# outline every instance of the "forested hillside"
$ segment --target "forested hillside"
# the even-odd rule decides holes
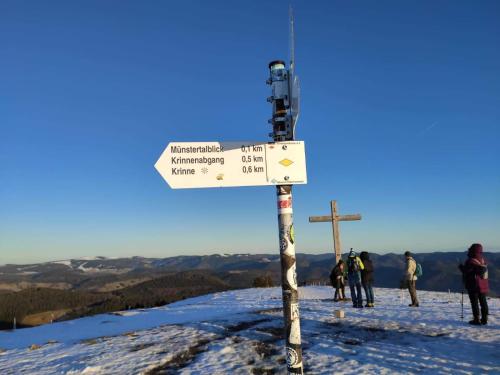
[[[98,258],[60,261],[29,265],[12,265],[0,266],[0,329],[11,328],[15,316],[19,327],[48,322],[52,320],[65,319],[105,312],[163,305],[178,300],[211,292],[263,285],[280,285],[280,259],[278,254],[240,254],[234,255],[218,254],[207,256],[183,256],[159,259],[137,257],[116,259]],[[461,276],[457,265],[465,260],[465,252],[437,253],[415,254],[415,259],[423,266],[423,275],[417,283],[418,289],[426,290],[458,292],[462,290]],[[330,271],[334,262],[333,254],[312,255],[298,253],[297,258],[297,277],[300,284],[328,284]],[[371,254],[375,270],[375,287],[397,288],[404,269],[404,257],[400,254]],[[500,253],[485,253],[489,264],[490,296],[498,296],[500,291]],[[32,316],[46,312],[43,316]]]

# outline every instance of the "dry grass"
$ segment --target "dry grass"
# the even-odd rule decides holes
[[[108,283],[105,284],[97,288],[90,289],[90,290],[94,290],[97,292],[111,292],[115,291],[136,285],[147,281],[152,280],[152,278],[150,277],[144,277],[142,278],[137,278],[124,280]]]
[[[63,316],[68,312],[72,310],[69,309],[62,309],[58,310],[54,310],[28,315],[19,323],[26,326],[35,326],[49,323],[52,321],[54,321]]]
[[[46,288],[63,290],[67,290],[71,288],[71,284],[63,282],[55,283],[33,282],[29,282],[23,281],[21,282],[10,283],[6,282],[0,283],[0,289],[4,292],[18,292],[30,288]]]

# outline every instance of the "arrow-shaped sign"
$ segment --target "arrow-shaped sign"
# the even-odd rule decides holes
[[[304,141],[291,141],[287,142],[266,143],[244,142],[170,142],[154,166],[172,188],[194,188],[248,186],[306,184],[307,180]]]

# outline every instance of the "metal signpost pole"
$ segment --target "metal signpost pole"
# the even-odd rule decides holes
[[[280,253],[282,273],[281,277],[284,313],[287,370],[289,374],[303,374],[303,367],[300,330],[298,295],[292,199],[292,184],[307,184],[304,142],[294,140],[294,131],[299,113],[299,102],[300,90],[298,77],[294,73],[294,49],[293,16],[290,8],[290,67],[288,71],[283,61],[274,61],[269,64],[270,76],[267,83],[271,85],[273,95],[267,99],[273,104],[273,118],[269,121],[273,126],[273,132],[269,135],[274,139],[274,143],[260,142],[256,143],[240,142],[170,142],[157,161],[155,167],[172,189],[202,188],[240,186],[256,186],[275,185],[277,193]]]
[[[287,368],[288,374],[303,374],[303,368],[299,314],[298,291],[296,272],[295,240],[294,236],[292,194],[292,185],[276,185],[278,213],[281,271],[281,277],[283,308],[285,328],[285,337]],[[291,102],[289,73],[285,68],[285,63],[281,61],[274,61],[269,64],[270,76],[268,82],[272,87],[272,96],[267,100],[273,103],[273,117],[270,121],[273,126],[272,138],[277,141],[293,140],[294,119],[290,113]]]
[[[285,328],[286,356],[287,362],[287,369],[289,374],[303,374],[301,340],[298,297],[298,288],[296,274],[296,268],[295,245],[293,221],[292,192],[292,185],[276,186],[277,194],[279,233],[281,268],[281,277],[283,308]]]

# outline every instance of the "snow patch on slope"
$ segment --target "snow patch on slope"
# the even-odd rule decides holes
[[[277,288],[240,290],[213,294],[182,301],[158,308],[133,310],[119,314],[105,314],[28,329],[0,333],[0,347],[7,350],[0,354],[0,366],[6,374],[29,373],[45,374],[66,373],[126,374],[152,371],[187,374],[201,373],[244,374],[272,372],[284,373],[284,363],[281,290]],[[482,327],[471,327],[466,322],[470,314],[467,304],[465,321],[460,320],[460,295],[434,292],[419,292],[420,309],[409,308],[407,293],[391,289],[375,289],[377,306],[373,309],[352,309],[349,303],[333,303],[332,289],[328,287],[300,287],[301,322],[305,369],[306,373],[331,374],[334,368],[336,372],[357,374],[390,373],[500,373],[498,354],[500,347],[498,316],[500,309],[499,299],[490,299],[490,325]],[[346,319],[335,319],[333,313],[337,308],[346,311]],[[27,348],[34,343],[41,345],[36,351]]]

